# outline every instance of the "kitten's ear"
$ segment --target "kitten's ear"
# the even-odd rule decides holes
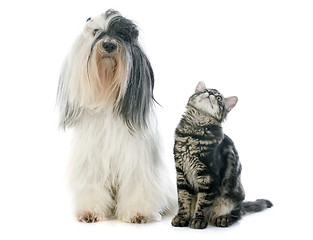
[[[200,81],[196,87],[195,92],[195,93],[202,92],[206,89],[205,83],[201,81]]]
[[[225,106],[228,112],[232,110],[235,106],[237,104],[238,98],[235,96],[231,96],[233,97],[229,97],[225,99]]]

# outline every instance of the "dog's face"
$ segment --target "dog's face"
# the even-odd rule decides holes
[[[59,87],[59,102],[66,101],[68,105],[64,110],[66,115],[72,114],[79,109],[100,109],[105,105],[111,105],[114,111],[118,113],[124,120],[130,129],[141,128],[145,123],[150,106],[153,101],[153,91],[154,79],[153,72],[148,59],[140,47],[138,41],[138,31],[137,27],[133,22],[119,14],[119,12],[113,10],[109,10],[98,17],[88,18],[82,32],[74,44],[72,51],[67,58],[61,76]],[[67,115],[63,118],[67,121]],[[68,95],[64,100],[64,95]],[[68,109],[73,109],[70,113]],[[64,125],[70,125],[65,122]]]
[[[88,18],[85,25],[83,33],[86,42],[90,47],[90,51],[87,60],[87,76],[89,83],[93,85],[94,93],[93,91],[94,96],[98,96],[93,101],[94,104],[100,104],[105,101],[117,102],[124,96],[127,86],[127,82],[126,80],[128,72],[131,68],[129,59],[131,58],[130,53],[130,49],[137,44],[138,34],[137,26],[127,19],[121,16],[117,11],[109,10],[105,14],[92,18]]]

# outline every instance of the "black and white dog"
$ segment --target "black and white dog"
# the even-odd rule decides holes
[[[60,107],[61,128],[74,127],[74,141],[71,155],[70,170],[71,186],[73,190],[77,216],[79,221],[88,222],[93,222],[112,218],[116,218],[126,222],[140,223],[152,220],[159,220],[162,213],[172,208],[175,201],[175,188],[170,186],[166,168],[160,158],[158,133],[156,127],[156,119],[154,113],[154,100],[153,96],[154,76],[149,60],[142,50],[138,42],[138,30],[136,25],[113,10],[109,10],[98,17],[88,19],[82,33],[78,37],[64,63],[60,78],[58,90],[58,103]]]

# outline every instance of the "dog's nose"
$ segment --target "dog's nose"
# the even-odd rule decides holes
[[[117,45],[111,42],[104,42],[106,43],[102,43],[104,44],[102,45],[105,51],[109,53],[112,53],[117,47]]]

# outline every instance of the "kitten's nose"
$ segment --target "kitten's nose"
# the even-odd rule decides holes
[[[114,43],[110,42],[106,42],[102,44],[102,46],[106,52],[111,53],[117,49],[117,45]]]

